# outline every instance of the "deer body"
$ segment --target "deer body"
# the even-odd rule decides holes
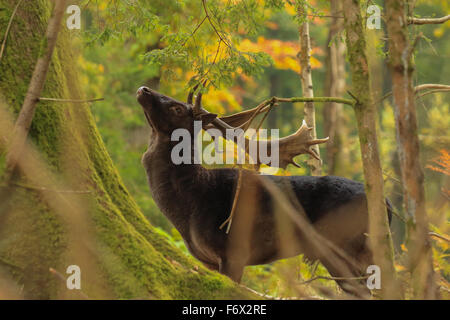
[[[230,236],[218,228],[230,213],[238,177],[238,169],[206,169],[200,165],[174,165],[170,160],[171,142],[166,139],[155,138],[142,158],[147,174],[151,192],[156,204],[180,233],[192,255],[212,269],[222,271],[226,270],[227,247]],[[322,226],[320,232],[328,238],[333,234],[332,242],[346,249],[353,257],[367,253],[364,234],[367,230],[367,210],[363,185],[350,180],[338,177],[320,177],[298,176],[282,177],[266,176],[283,189],[288,182],[302,206],[310,222]],[[279,246],[281,241],[277,232],[271,195],[254,179],[245,179],[255,173],[248,172],[244,177],[243,184],[257,189],[255,193],[257,197],[253,202],[258,204],[254,221],[255,228],[251,236],[249,255],[238,262],[240,270],[229,274],[238,282],[244,266],[262,264],[304,253],[311,260],[320,259],[308,245],[307,239],[302,238],[299,233],[298,243],[290,243],[292,250],[280,250]],[[339,212],[347,210],[350,214],[338,223],[328,223],[332,218],[340,219]],[[356,209],[348,207],[350,203],[354,205],[354,200],[358,204]],[[354,222],[358,225],[351,227]],[[365,261],[365,266],[370,261]]]
[[[276,215],[276,207],[273,197],[261,183],[259,174],[251,171],[243,171],[242,180],[241,204],[237,212],[229,234],[219,228],[227,218],[231,211],[238,178],[238,169],[207,169],[197,164],[186,164],[176,165],[171,162],[171,151],[175,143],[170,140],[170,133],[174,128],[170,123],[173,117],[177,118],[179,112],[160,114],[181,103],[151,91],[139,90],[138,99],[143,107],[152,130],[152,138],[142,161],[146,171],[152,196],[160,209],[179,231],[192,255],[209,267],[222,273],[239,282],[245,266],[250,265],[263,264],[304,253],[311,260],[319,259],[333,276],[343,276],[330,262],[327,257],[317,252],[314,245],[302,231],[288,217],[281,221]],[[352,268],[352,275],[361,276],[372,259],[366,236],[368,221],[367,205],[363,185],[348,179],[328,176],[320,177],[296,176],[264,176],[286,193],[291,192],[293,196],[302,206],[307,219],[321,235],[348,254],[355,261],[357,266]],[[191,130],[192,112],[187,105],[180,118],[191,118],[187,121],[176,119],[176,125]],[[290,226],[291,232],[279,232],[280,225]],[[166,123],[159,122],[162,117]]]

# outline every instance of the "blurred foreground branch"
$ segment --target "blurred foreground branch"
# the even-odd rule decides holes
[[[11,178],[17,165],[18,160],[22,153],[31,125],[35,111],[37,102],[44,85],[45,81],[56,43],[59,31],[61,27],[61,23],[66,7],[66,0],[60,0],[55,2],[52,15],[49,20],[42,51],[36,65],[27,91],[23,105],[19,114],[14,128],[13,135],[6,161],[5,181],[9,181]]]

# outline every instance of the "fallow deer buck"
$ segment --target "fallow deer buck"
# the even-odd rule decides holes
[[[345,178],[332,176],[283,176],[261,175],[253,171],[241,170],[242,186],[230,234],[219,228],[229,216],[236,191],[239,169],[227,168],[207,169],[198,164],[174,164],[171,160],[171,150],[177,142],[171,141],[171,134],[176,129],[183,128],[194,134],[194,120],[201,120],[204,128],[214,127],[222,131],[240,126],[248,121],[253,113],[245,112],[221,118],[205,110],[201,105],[201,92],[193,105],[193,91],[189,94],[187,103],[180,102],[146,87],[140,87],[136,95],[151,128],[151,136],[149,146],[142,159],[147,174],[152,196],[161,210],[180,233],[191,254],[210,268],[228,276],[236,282],[240,282],[244,267],[250,265],[264,264],[303,253],[311,261],[320,260],[333,277],[360,277],[365,274],[367,266],[373,263],[367,239],[368,217],[366,198],[362,184]],[[310,128],[304,123],[295,134],[279,139],[279,167],[285,168],[296,155],[306,153],[317,157],[310,147],[315,144],[323,143],[328,139],[311,139]],[[260,179],[265,179],[285,194],[292,194],[290,201],[299,203],[297,215],[304,218],[320,237],[312,237],[295,222],[296,217],[276,214],[279,208],[274,196]],[[326,251],[320,249],[321,242],[328,243],[346,256],[345,272]],[[355,286],[355,281],[343,280],[338,282],[343,289],[355,293],[350,288]],[[389,218],[391,213],[387,202]]]

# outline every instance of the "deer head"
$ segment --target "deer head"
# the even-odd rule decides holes
[[[217,116],[216,114],[205,112],[197,112],[201,102],[201,94],[198,95],[195,105],[192,105],[192,101],[193,93],[190,93],[187,103],[181,102],[143,86],[137,90],[137,100],[141,105],[148,122],[151,127],[156,133],[170,136],[175,129],[182,128],[192,131],[193,127],[194,121],[202,121],[203,126],[205,127],[213,121]]]
[[[146,87],[140,87],[137,92],[137,99],[142,106],[146,117],[153,130],[160,134],[170,136],[175,129],[184,128],[193,133],[194,121],[202,121],[202,127],[205,129],[213,127],[220,130],[226,139],[226,130],[235,130],[245,124],[252,116],[255,111],[249,110],[219,119],[216,114],[211,113],[204,109],[201,104],[202,94],[198,93],[194,103],[194,94],[198,85],[189,93],[186,103],[178,101],[157,92]],[[317,144],[327,142],[329,138],[319,139],[313,139],[311,135],[312,128],[307,126],[304,120],[299,129],[293,134],[279,140],[279,168],[286,168],[289,163],[298,166],[293,160],[295,156],[306,153],[318,159],[318,155],[314,152],[311,146]],[[266,141],[261,141],[258,143],[269,143]],[[258,163],[260,159],[256,159]]]

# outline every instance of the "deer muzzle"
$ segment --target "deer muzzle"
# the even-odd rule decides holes
[[[141,86],[137,91],[136,96],[138,101],[144,108],[144,109],[151,106],[153,91],[147,87],[143,86]]]

